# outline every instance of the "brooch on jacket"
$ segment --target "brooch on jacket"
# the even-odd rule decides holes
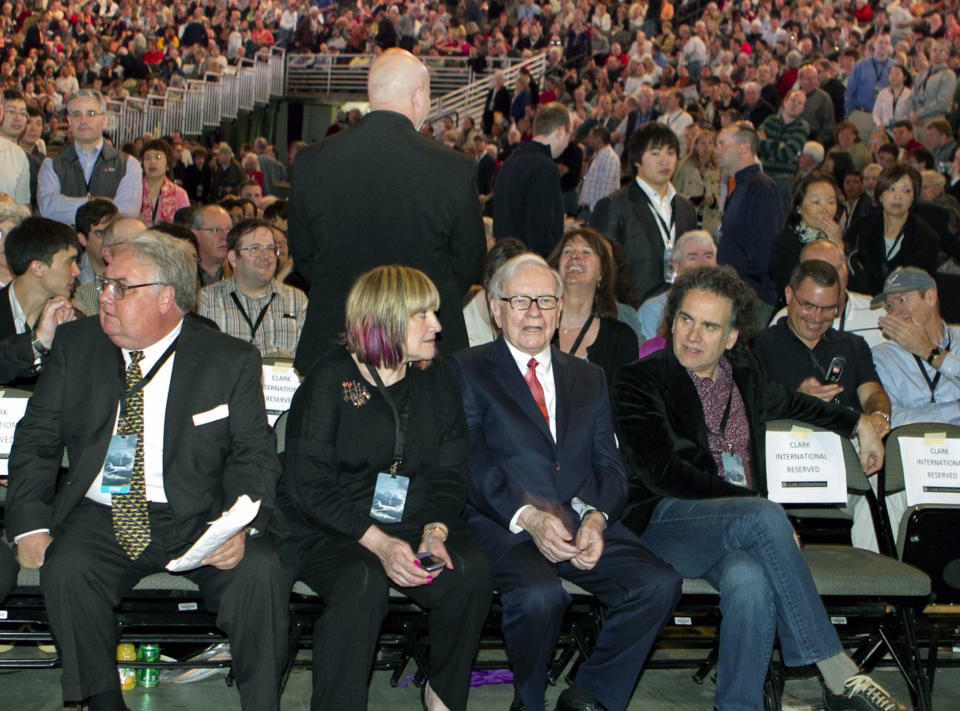
[[[345,381],[341,383],[343,400],[351,404],[356,407],[360,407],[366,404],[370,400],[371,396],[365,382]]]

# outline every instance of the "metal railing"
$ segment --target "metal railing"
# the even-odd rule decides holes
[[[440,129],[439,122],[445,116],[454,115],[458,124],[468,115],[479,125],[482,115],[487,94],[492,86],[492,75],[485,75],[477,80],[435,99],[431,103],[431,110],[426,120],[429,123],[433,123],[436,130]],[[521,68],[526,67],[542,88],[546,64],[546,55],[542,53],[529,59],[520,61],[508,68],[503,70],[504,86],[512,87]]]
[[[284,86],[285,54],[282,49],[274,47],[270,52],[257,56],[252,60],[242,59],[239,66],[229,66],[221,73],[207,73],[203,79],[189,79],[184,87],[168,88],[164,95],[150,95],[145,98],[131,97],[107,102],[107,132],[118,147],[139,137],[148,132],[155,136],[168,135],[177,130],[184,136],[199,136],[205,129],[218,127],[223,119],[235,119],[241,111],[248,112],[269,102],[272,97],[282,96]]]
[[[366,84],[369,67],[374,55],[335,54],[295,54],[287,56],[285,95],[292,98],[302,98],[328,94],[354,94],[366,96]],[[478,78],[466,57],[420,57],[428,68],[431,80],[431,93],[435,96],[445,95],[474,83]],[[504,57],[492,63],[488,59],[488,72],[499,68],[506,70],[521,64],[524,60]]]

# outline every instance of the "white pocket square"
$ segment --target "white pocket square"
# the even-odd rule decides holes
[[[193,422],[196,427],[202,425],[229,417],[229,406],[226,404],[221,404],[210,410],[193,415]]]

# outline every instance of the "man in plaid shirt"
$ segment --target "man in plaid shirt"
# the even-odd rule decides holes
[[[581,207],[579,216],[588,220],[596,202],[619,189],[621,172],[620,167],[620,159],[610,144],[611,138],[609,130],[605,126],[597,125],[592,128],[588,136],[588,143],[593,153],[593,157],[588,167],[582,183],[580,198]]]
[[[277,282],[275,278],[278,248],[274,239],[273,228],[262,219],[245,219],[237,223],[227,234],[227,260],[234,273],[231,277],[203,288],[200,292],[197,310],[199,314],[216,322],[221,331],[255,345],[263,357],[275,356],[293,359],[301,332],[308,302],[305,294],[298,289]]]

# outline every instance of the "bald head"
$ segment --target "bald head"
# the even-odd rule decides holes
[[[102,239],[101,256],[105,263],[109,263],[112,259],[113,249],[128,241],[136,235],[146,230],[148,226],[140,220],[135,218],[120,216],[111,221],[104,230]]]
[[[387,110],[396,112],[408,117],[418,131],[429,112],[430,106],[429,75],[423,63],[408,51],[397,48],[390,48],[378,57],[370,70],[368,78],[368,96],[371,110]]]
[[[118,217],[111,222],[104,231],[103,240],[105,245],[112,246],[117,246],[127,241],[135,235],[147,229],[147,226],[139,219],[127,217]]]
[[[805,261],[815,259],[824,261],[830,264],[837,270],[841,285],[841,302],[845,301],[845,297],[849,276],[849,271],[846,259],[842,249],[830,240],[824,239],[817,239],[807,244],[801,251],[800,261]]]

